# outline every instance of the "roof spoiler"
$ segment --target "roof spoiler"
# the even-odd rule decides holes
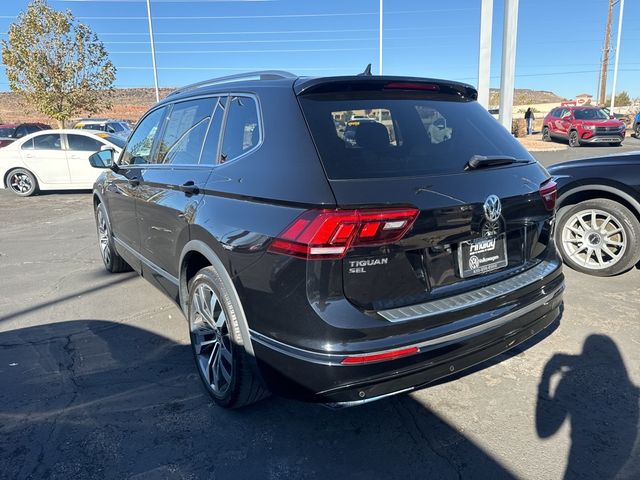
[[[381,76],[373,76],[358,75],[349,76],[310,78],[299,78],[294,85],[294,90],[297,95],[305,95],[315,93],[372,91],[411,91],[430,92],[445,95],[453,95],[461,100],[477,100],[477,91],[473,86],[458,82],[417,77]]]

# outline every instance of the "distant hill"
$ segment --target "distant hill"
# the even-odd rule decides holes
[[[521,106],[526,105],[530,105],[549,103],[559,103],[567,99],[565,99],[549,91],[525,89],[515,89],[514,96],[514,105]],[[490,89],[490,106],[497,108],[499,104],[500,95],[499,94],[499,89]]]
[[[135,123],[139,118],[149,107],[155,103],[155,88],[128,88],[126,89],[116,89],[112,99],[112,108],[90,116],[97,117],[107,117],[121,119]],[[22,101],[18,95],[10,92],[0,92],[0,122],[26,122],[35,121],[47,123],[55,127],[55,121],[35,111]],[[173,89],[161,88],[160,93],[160,98],[167,96]],[[85,114],[79,114],[76,118],[89,117]]]
[[[155,103],[155,92],[153,88],[127,88],[125,89],[116,89],[112,101],[112,108],[94,115],[94,117],[111,117],[136,122],[139,118],[149,107]],[[0,92],[0,122],[9,122],[37,121],[56,125],[54,121],[36,112],[23,103],[17,95],[9,92]],[[515,89],[515,105],[520,105],[550,103],[560,103],[563,99],[552,92],[523,89]],[[492,89],[490,95],[490,104],[497,107],[499,100],[499,93],[498,89]],[[173,89],[160,89],[161,99],[169,94]],[[77,118],[88,116],[81,114]]]

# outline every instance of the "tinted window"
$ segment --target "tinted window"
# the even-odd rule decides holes
[[[226,96],[218,100],[207,134],[205,142],[200,159],[200,163],[203,164],[213,165],[218,163],[216,158],[219,141],[222,122],[224,115],[226,100]]]
[[[585,120],[596,120],[609,119],[609,115],[604,110],[600,109],[590,108],[592,109],[578,109],[574,111],[574,115],[576,119]]]
[[[99,151],[104,144],[98,140],[82,135],[78,135],[68,134],[67,138],[69,146],[69,150],[76,151],[89,151],[94,152]]]
[[[0,137],[12,137],[15,131],[16,130],[12,127],[10,128],[6,128],[2,127],[4,128],[0,128]]]
[[[231,97],[229,106],[229,110],[224,131],[224,137],[220,161],[222,163],[229,161],[245,153],[257,145],[260,140],[260,129],[258,123],[257,107],[255,102],[252,98],[246,97]]]
[[[24,126],[20,126],[16,128],[15,133],[15,138],[20,138],[28,134],[29,133],[25,127]]]
[[[109,127],[110,127],[112,131],[111,133],[124,131],[124,129],[121,125],[120,123],[116,122],[112,123],[109,123]]]
[[[33,141],[33,148],[36,150],[61,150],[61,138],[59,134],[45,134],[43,135],[36,136],[32,139]]]
[[[217,98],[207,98],[183,102],[175,104],[168,116],[165,127],[159,147],[157,161],[159,163],[186,164],[197,164],[214,107]]]
[[[83,126],[80,128],[85,129],[93,130],[104,131],[105,129],[105,125],[103,124],[87,124]]]
[[[316,94],[301,97],[301,103],[317,148],[329,177],[334,179],[351,178],[375,178],[462,172],[468,160],[474,155],[504,155],[522,159],[531,158],[525,149],[478,103],[450,100],[428,94],[384,93],[369,92],[365,93]],[[366,115],[369,119],[359,122],[352,134],[340,135],[340,122],[344,111],[354,115]]]
[[[149,163],[151,152],[153,145],[156,132],[160,123],[164,116],[165,108],[163,107],[148,114],[138,125],[135,131],[131,136],[121,157],[120,164],[140,164]]]

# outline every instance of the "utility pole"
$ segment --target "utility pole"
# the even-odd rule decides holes
[[[383,0],[380,0],[379,5],[379,75],[383,75]]]
[[[615,99],[617,85],[617,81],[619,61],[619,56],[621,37],[622,25],[624,9],[624,0],[620,0],[620,6],[618,24],[617,36],[616,43],[617,41],[615,55],[612,90],[610,108],[610,113],[613,114],[614,113]]]
[[[154,79],[156,100],[157,102],[160,100],[159,96],[159,92],[157,70],[156,64],[155,45],[153,32],[150,0],[146,0],[146,4],[147,2],[148,19],[150,39],[152,59],[152,63]]]
[[[610,42],[612,21],[612,17],[614,2],[614,0],[609,0],[608,12],[607,19],[603,52],[600,80],[600,90],[598,100],[599,105],[604,105],[606,101],[606,90],[607,74],[609,59]]]

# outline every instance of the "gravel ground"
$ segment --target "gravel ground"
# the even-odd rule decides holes
[[[186,323],[177,308],[145,281],[132,274],[107,275],[100,262],[89,193],[48,194],[25,199],[0,190],[0,379],[0,479],[58,478],[132,479],[248,478],[472,478],[583,479],[640,478],[639,400],[640,368],[640,269],[609,280],[586,276],[566,269],[567,283],[564,318],[557,327],[487,365],[430,388],[351,409],[332,411],[319,406],[272,398],[245,410],[229,412],[215,407],[200,386],[189,348]]]

